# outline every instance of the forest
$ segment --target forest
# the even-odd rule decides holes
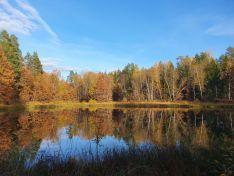
[[[194,56],[178,56],[176,65],[169,61],[159,62],[148,68],[141,68],[133,63],[127,64],[122,70],[118,70],[107,73],[99,72],[100,73],[90,71],[80,74],[71,70],[69,75],[66,80],[62,79],[60,71],[55,69],[51,74],[44,71],[39,57],[38,52],[28,53],[23,57],[18,40],[16,36],[8,33],[7,31],[0,32],[0,104],[24,103],[34,101],[45,102],[61,100],[62,101],[95,101],[99,102],[118,101],[178,101],[182,100],[193,101],[223,101],[228,102],[234,100],[234,48],[229,46],[219,58],[215,58],[208,52],[203,52],[199,53]]]

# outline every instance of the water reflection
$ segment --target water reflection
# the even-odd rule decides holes
[[[34,159],[42,154],[47,155],[86,157],[85,153],[90,153],[94,156],[98,157],[106,150],[115,148],[123,148],[150,143],[165,147],[178,147],[185,146],[191,148],[209,148],[217,138],[229,138],[233,139],[234,133],[233,127],[234,115],[234,111],[189,111],[178,109],[171,110],[153,109],[99,109],[95,110],[83,109],[54,112],[49,111],[14,113],[0,113],[0,155],[2,156],[16,146],[20,150],[26,152],[31,159]]]

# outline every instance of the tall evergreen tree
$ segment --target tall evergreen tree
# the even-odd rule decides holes
[[[32,56],[29,52],[28,52],[24,58],[25,63],[28,69],[32,72],[34,76],[40,74],[44,73],[43,72],[43,70],[41,62],[37,53],[38,52],[34,52]]]
[[[33,64],[32,63],[32,57],[30,53],[28,51],[24,58],[24,62],[25,64],[28,68],[29,70],[29,65]],[[30,70],[31,70],[31,69],[30,68]]]
[[[33,73],[37,75],[40,74],[44,73],[43,72],[43,70],[41,62],[37,53],[38,52],[34,52],[32,56],[33,60],[34,70],[33,68]]]
[[[133,73],[139,69],[137,65],[133,63],[128,63],[130,64],[127,64],[124,68],[122,72],[122,75],[124,79],[123,82],[123,87],[124,93],[125,98],[129,98],[128,99],[132,96],[133,90],[132,79],[133,81]]]
[[[67,82],[71,84],[72,85],[74,85],[75,84],[75,80],[78,75],[77,72],[72,71],[74,70],[71,70],[67,78]]]
[[[221,92],[222,87],[221,76],[221,72],[220,67],[217,61],[213,59],[207,67],[206,72],[205,88],[207,93],[207,98],[211,99],[216,98],[218,98]]]
[[[0,45],[2,48],[4,52],[6,57],[10,63],[13,69],[14,70],[16,83],[18,83],[20,78],[20,72],[22,68],[23,64],[23,60],[22,56],[21,51],[19,48],[19,46],[17,38],[15,35],[9,35],[7,31],[2,31],[0,34]]]

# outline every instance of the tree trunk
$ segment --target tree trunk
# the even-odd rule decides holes
[[[150,90],[148,80],[146,80],[146,84],[147,94],[147,99],[150,100]]]
[[[202,86],[198,86],[200,87],[200,91],[201,101],[203,98],[203,91],[201,87]]]
[[[157,85],[159,94],[161,101],[163,99],[162,94],[161,88],[162,87],[158,86]]]
[[[172,102],[172,97],[169,84],[168,83],[166,78],[165,80],[168,90],[169,96]]]
[[[174,102],[175,96],[175,87],[174,83],[175,85],[174,74],[173,72],[173,80],[172,87],[173,85],[172,90],[172,98]]]
[[[154,98],[154,92],[153,85],[153,81],[151,81],[151,100],[155,99]]]

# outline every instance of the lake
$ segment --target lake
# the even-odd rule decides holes
[[[53,156],[63,158],[70,156],[78,159],[80,158],[88,160],[92,157],[102,157],[103,152],[114,149],[125,149],[136,146],[142,147],[146,146],[155,145],[166,148],[171,147],[178,149],[186,147],[192,150],[198,148],[208,149],[215,146],[225,140],[233,140],[234,134],[234,110],[199,110],[177,109],[163,109],[131,108],[111,109],[100,108],[96,109],[84,109],[64,110],[60,111],[56,110],[46,110],[34,112],[4,112],[0,113],[0,155],[2,158],[5,154],[13,149],[16,149],[27,154],[28,160],[32,163],[36,162],[39,157],[46,156]]]

